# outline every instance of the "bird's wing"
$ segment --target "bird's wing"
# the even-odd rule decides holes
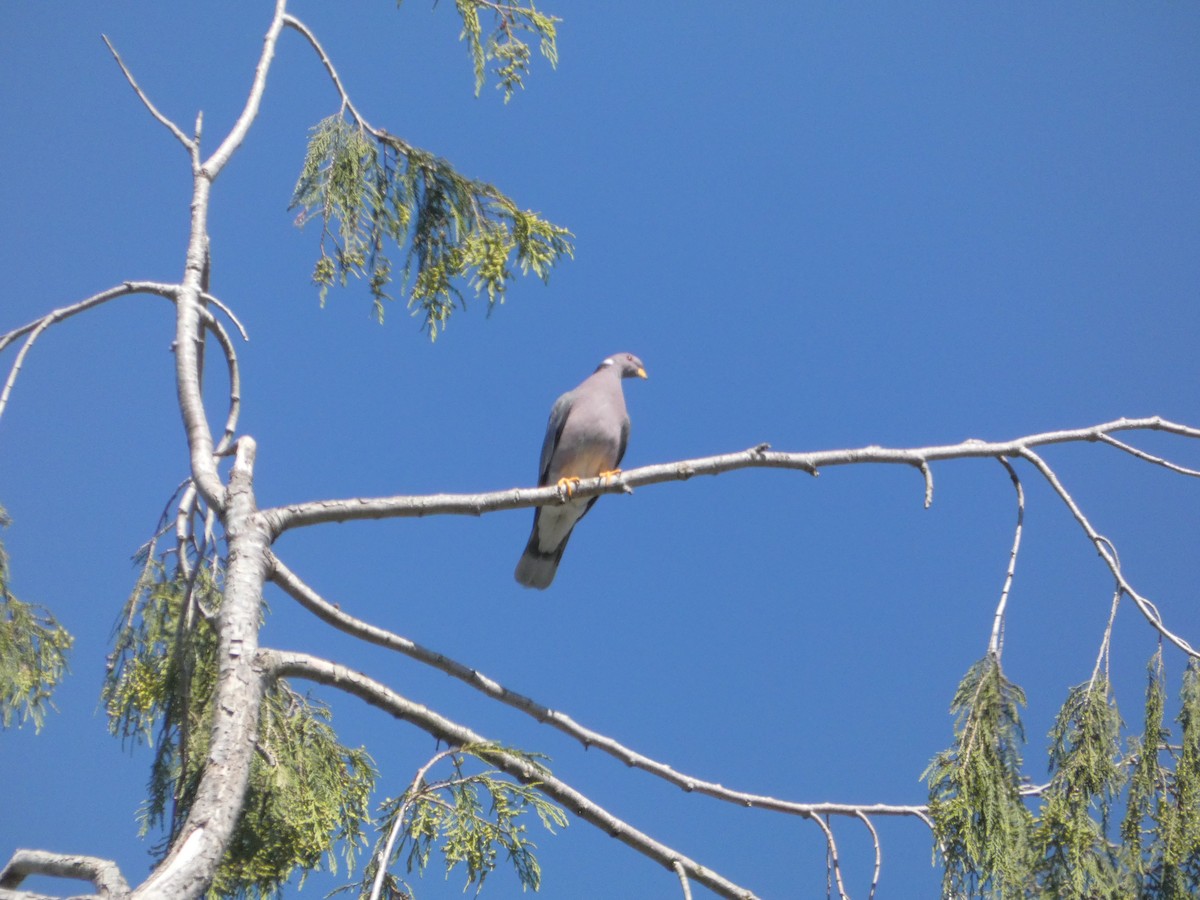
[[[546,484],[552,461],[571,410],[574,398],[574,392],[569,392],[559,397],[551,411],[541,452],[538,476],[538,486]]]

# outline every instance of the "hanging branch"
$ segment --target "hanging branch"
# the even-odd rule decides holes
[[[1022,535],[1024,515],[1024,494],[1022,485],[1016,472],[1007,459],[1002,456],[997,458],[1007,471],[1016,491],[1017,503],[1017,518],[1014,537],[1000,599],[996,609],[989,645],[989,653],[1000,659],[1003,647],[1005,610],[1014,575]]]
[[[500,684],[477,670],[405,638],[353,617],[315,592],[272,553],[270,579],[312,613],[339,630],[373,644],[396,651],[435,668],[465,683],[492,698],[520,711],[578,741],[586,748],[594,747],[619,760],[627,766],[647,772],[690,793],[702,794],[745,808],[757,808],[804,817],[823,815],[860,816],[864,814],[899,816],[923,815],[927,807],[881,804],[800,803],[730,789],[688,775],[630,749],[609,737],[579,724],[566,714],[549,708]]]
[[[1200,659],[1200,653],[1185,640],[1167,629],[1157,609],[1152,602],[1140,595],[1125,578],[1114,550],[1107,538],[1097,532],[1053,471],[1033,450],[1027,446],[1020,449],[1019,455],[1033,463],[1070,511],[1114,576],[1120,591],[1131,597],[1149,623],[1165,638],[1191,657]]]

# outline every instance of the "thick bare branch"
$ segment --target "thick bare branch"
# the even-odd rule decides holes
[[[213,706],[218,712],[214,717],[207,760],[191,809],[166,857],[134,893],[137,899],[187,900],[201,895],[209,886],[240,814],[254,748],[264,677],[255,667],[262,588],[266,576],[267,558],[266,536],[254,517],[253,472],[255,449],[253,440],[243,437],[237,443],[237,454],[230,476],[229,501],[224,518],[229,549],[223,599],[217,618],[218,670]]]
[[[721,897],[750,900],[754,894],[634,828],[564,782],[533,767],[526,760],[498,751],[484,756],[490,763],[515,778],[536,787],[539,791],[626,845],[674,872],[676,863],[684,868],[689,878],[704,885]],[[451,746],[488,742],[486,738],[400,695],[381,683],[348,668],[307,654],[263,649],[257,655],[260,667],[271,676],[303,678],[341,690],[418,727]]]
[[[126,896],[130,889],[116,864],[109,860],[88,856],[52,853],[38,850],[18,849],[4,868],[0,872],[0,893],[18,888],[25,878],[34,875],[89,881],[96,887],[98,898],[116,898]]]
[[[265,91],[267,79],[279,35],[284,23],[286,0],[276,0],[275,10],[263,42],[263,49],[256,67],[252,85],[242,112],[229,133],[219,147],[203,164],[202,171],[209,181],[214,180],[245,139],[258,114]]]
[[[773,451],[765,443],[744,451],[628,469],[616,477],[585,479],[571,494],[576,499],[611,493],[630,493],[635,487],[751,468],[777,468],[798,470],[816,474],[820,469],[859,464],[887,464],[915,466],[954,459],[1019,457],[1025,448],[1056,444],[1099,440],[1102,434],[1132,430],[1158,430],[1192,438],[1200,438],[1200,430],[1156,417],[1121,419],[1084,428],[1041,433],[1002,442],[988,442],[972,439],[960,443],[908,449],[875,446],[801,453]],[[545,505],[566,500],[564,494],[555,486],[520,488],[477,494],[398,495],[389,497],[334,499],[294,504],[263,511],[275,536],[291,528],[316,524],[371,519],[418,517],[440,514],[469,515]]]
[[[927,807],[883,804],[862,805],[827,803],[801,803],[735,790],[690,776],[630,749],[609,737],[583,726],[564,713],[549,708],[528,697],[507,688],[477,670],[405,638],[352,616],[322,597],[272,554],[270,579],[307,609],[332,626],[366,641],[404,654],[460,680],[483,693],[579,741],[586,748],[594,747],[614,757],[629,767],[639,769],[662,779],[690,793],[702,794],[746,808],[757,808],[806,817],[817,815],[857,816],[862,814],[903,816],[922,815]]]

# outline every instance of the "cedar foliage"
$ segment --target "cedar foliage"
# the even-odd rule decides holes
[[[1142,733],[1122,744],[1122,724],[1108,679],[1097,672],[1090,681],[1071,688],[1051,730],[1048,754],[1051,781],[1041,789],[1023,789],[1019,744],[1025,742],[1018,715],[1025,694],[1003,676],[998,657],[992,653],[972,666],[957,689],[950,711],[956,716],[954,745],[937,755],[926,771],[936,843],[935,858],[943,864],[943,890],[947,897],[995,897],[1182,898],[1200,896],[1200,668],[1193,659],[1185,669],[1180,692],[1179,743],[1164,724],[1166,696],[1160,647],[1150,662]]]
[[[74,639],[47,611],[36,605],[19,600],[10,590],[11,581],[8,557],[4,545],[0,542],[0,725],[7,729],[16,721],[19,726],[32,721],[36,731],[40,731],[47,709],[54,709],[52,698],[54,690],[67,673],[66,656]],[[0,506],[0,527],[8,527],[10,521],[4,509]]]

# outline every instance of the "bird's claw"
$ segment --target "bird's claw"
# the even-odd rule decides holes
[[[571,498],[581,482],[582,478],[575,476],[559,478],[557,486],[560,496],[567,500]]]

